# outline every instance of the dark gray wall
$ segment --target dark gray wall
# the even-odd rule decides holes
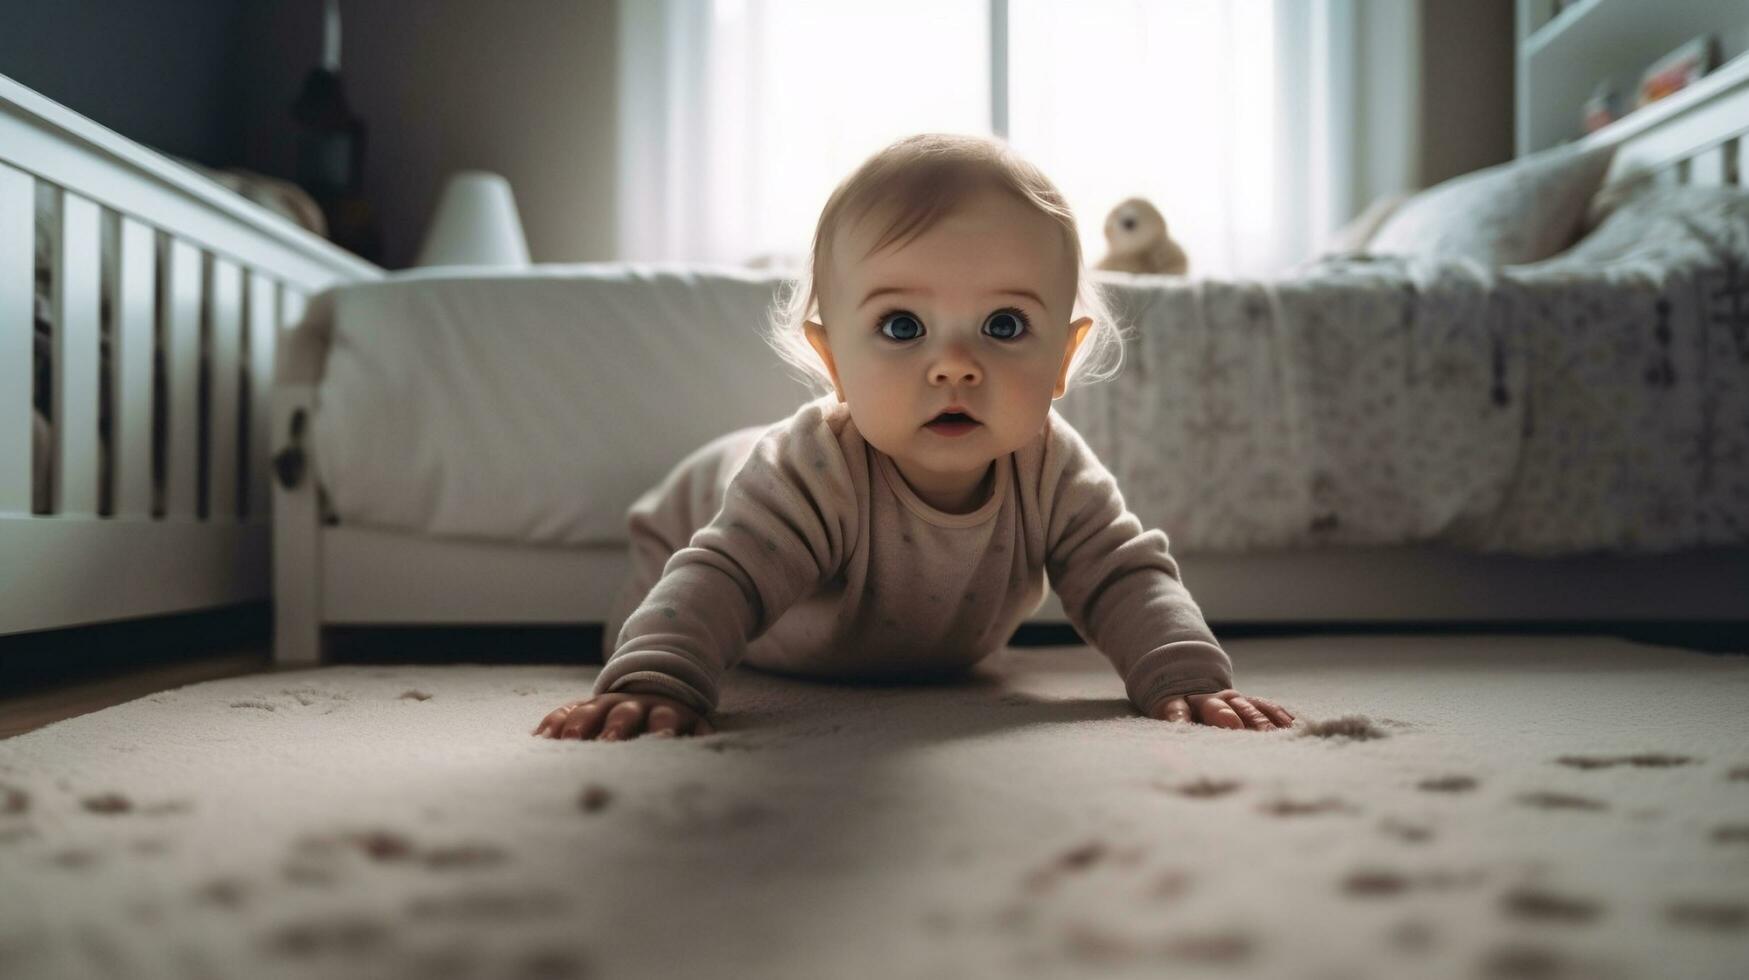
[[[364,190],[381,224],[385,267],[402,268],[413,262],[447,174],[460,169],[484,169],[502,174],[510,181],[534,262],[574,262],[615,258],[617,0],[518,0],[510,5],[464,0],[344,0],[341,61],[348,101],[369,127]],[[321,4],[318,0],[243,0],[244,16],[238,44],[240,88],[245,96],[242,164],[263,173],[288,174],[295,168],[295,134],[286,112],[310,66],[320,58]]]
[[[233,58],[242,5],[235,0],[0,0],[0,73],[129,138],[161,151],[216,166],[237,161],[241,152],[241,104],[234,81]]]

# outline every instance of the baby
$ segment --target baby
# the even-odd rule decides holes
[[[1134,706],[1150,718],[1263,730],[1291,726],[1294,716],[1273,702],[1234,691],[1231,664],[1185,587],[1163,531],[1142,529],[1111,475],[1050,403],[1122,349],[1117,329],[1086,277],[1074,217],[1053,183],[1004,144],[971,136],[923,135],[899,141],[871,157],[832,193],[818,221],[810,264],[774,316],[769,338],[786,360],[816,377],[823,394],[778,423],[731,432],[694,452],[629,510],[633,571],[606,627],[604,664],[589,698],[553,709],[531,734],[604,740],[709,733],[723,673],[740,661],[778,673],[836,679],[897,679],[962,672],[1003,646],[1053,586],[1075,628],[1113,663]]]

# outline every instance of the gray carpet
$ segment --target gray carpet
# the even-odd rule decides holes
[[[697,739],[559,743],[527,735],[549,709],[588,690],[595,667],[343,666],[218,680],[148,697],[0,742],[0,977],[746,977],[1265,976],[1331,978],[1741,977],[1749,974],[1749,659],[1585,637],[1384,636],[1230,640],[1243,689],[1279,699],[1302,717],[1294,731],[1268,734],[1173,726],[1134,715],[1109,664],[1088,648],[1009,649],[969,682],[925,687],[824,685],[736,670],[727,681],[718,735]]]

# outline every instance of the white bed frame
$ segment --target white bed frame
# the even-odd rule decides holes
[[[1242,555],[1194,554],[1177,556],[1206,617],[1214,624],[1368,622],[1720,621],[1749,619],[1749,549],[1696,551],[1662,556],[1535,559],[1406,547],[1368,550],[1334,549]],[[307,664],[322,659],[325,626],[401,624],[543,624],[603,622],[629,564],[625,548],[563,548],[450,540],[321,522],[318,491],[307,473],[292,487],[275,484],[276,661]],[[1749,60],[1727,66],[1684,94],[1637,113],[1589,141],[1619,145],[1611,180],[1645,169],[1661,180],[1719,183],[1744,179],[1739,165],[1749,129]],[[306,377],[275,388],[275,447],[287,445],[292,417],[314,411],[314,382]],[[1060,603],[1051,595],[1031,623],[1065,623]]]
[[[381,277],[384,271],[228,190],[0,75],[0,635],[231,605],[269,596],[268,406],[277,333],[300,316],[307,296],[331,283]],[[39,182],[52,186],[61,197],[54,280],[54,495],[49,514],[33,514],[32,400],[35,201]],[[110,289],[113,382],[112,513],[99,516],[100,295]],[[166,319],[167,455],[162,516],[153,517],[152,433],[154,324],[160,282]],[[203,356],[212,368],[207,515],[199,516],[197,384]],[[237,458],[243,371],[250,386],[248,458]],[[117,259],[109,281],[101,273],[102,228],[115,220]],[[158,236],[168,236],[168,267],[158,267]],[[210,323],[211,348],[200,351],[202,317]],[[246,474],[245,510],[236,491],[240,466]]]

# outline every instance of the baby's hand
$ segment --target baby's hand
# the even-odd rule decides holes
[[[648,731],[652,736],[701,735],[714,734],[714,728],[693,708],[684,702],[661,695],[629,692],[604,694],[561,706],[544,717],[531,735],[545,734],[554,739],[575,738],[581,740],[598,739],[606,741],[634,738],[644,726],[646,710],[648,714]]]
[[[1265,731],[1291,727],[1295,716],[1271,701],[1255,696],[1244,696],[1232,688],[1214,693],[1171,698],[1156,706],[1149,716],[1171,722],[1196,721],[1200,723],[1235,729],[1249,728]]]

